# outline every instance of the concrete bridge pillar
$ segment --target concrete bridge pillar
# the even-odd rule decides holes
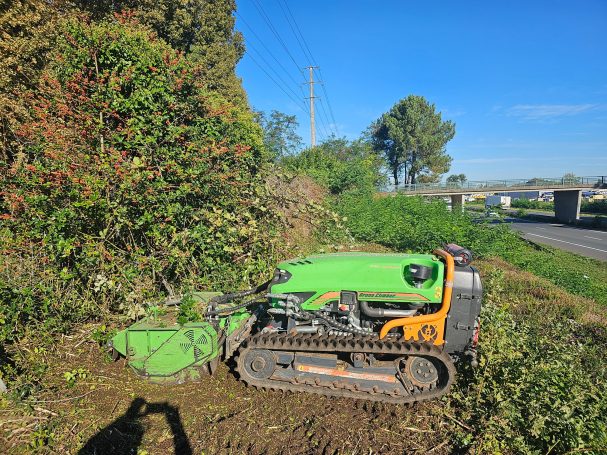
[[[558,190],[554,192],[554,200],[555,216],[558,221],[565,223],[572,223],[579,219],[580,215],[581,195],[581,190]]]
[[[464,205],[465,201],[464,196],[463,194],[458,194],[454,195],[451,195],[451,203],[452,211],[455,211],[457,206],[458,209],[462,211],[464,210]]]

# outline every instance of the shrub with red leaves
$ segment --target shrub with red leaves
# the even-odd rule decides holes
[[[84,319],[106,310],[138,311],[140,302],[186,285],[219,289],[247,284],[266,272],[273,261],[276,218],[263,182],[262,170],[265,162],[260,131],[249,113],[204,90],[199,70],[143,26],[121,16],[121,20],[96,24],[70,21],[34,98],[34,121],[18,131],[25,148],[15,161],[1,165],[0,222],[4,267],[0,267],[0,296],[8,305],[0,315],[11,322],[4,327],[16,327],[31,319],[42,320],[59,315],[62,320]],[[13,331],[7,328],[0,339],[10,338]]]

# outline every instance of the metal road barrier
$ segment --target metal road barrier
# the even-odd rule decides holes
[[[529,190],[544,189],[558,189],[607,188],[607,176],[585,176],[587,177],[557,178],[543,178],[521,179],[496,180],[457,182],[449,182],[410,184],[396,186],[392,185],[388,191],[411,194],[467,193]]]

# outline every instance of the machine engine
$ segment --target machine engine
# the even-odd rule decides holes
[[[444,290],[445,264],[434,255],[420,255],[353,253],[340,253],[314,256],[280,263],[269,286],[270,306],[265,332],[285,331],[290,334],[307,333],[334,335],[378,335],[387,321],[396,318],[410,318],[411,323],[419,316],[434,314],[441,309]],[[403,338],[408,341],[420,341],[442,346],[447,353],[459,356],[466,354],[474,356],[478,333],[482,288],[478,271],[468,264],[472,255],[468,252],[465,263],[455,263],[450,305],[447,318],[424,324],[405,324],[386,333],[389,338]]]

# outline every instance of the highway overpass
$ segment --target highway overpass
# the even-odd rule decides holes
[[[464,195],[483,193],[503,193],[523,191],[554,191],[555,217],[560,221],[566,223],[575,222],[580,217],[581,194],[583,190],[607,188],[607,176],[591,176],[589,177],[555,178],[542,178],[474,181],[459,183],[428,183],[401,185],[394,187],[393,191],[403,195],[438,196],[451,196],[452,207],[464,205]]]

